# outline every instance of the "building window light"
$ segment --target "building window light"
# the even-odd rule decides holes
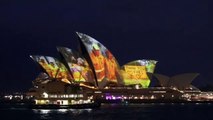
[[[138,99],[138,97],[134,97],[134,99]]]
[[[48,94],[45,92],[44,91],[43,96],[44,98],[48,98]]]

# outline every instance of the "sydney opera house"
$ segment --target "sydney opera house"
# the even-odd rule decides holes
[[[158,61],[145,59],[131,61],[121,66],[119,64],[115,57],[103,44],[91,37],[85,34],[76,32],[77,34],[80,46],[78,51],[75,51],[66,47],[56,47],[59,54],[58,58],[48,56],[36,55],[32,55],[30,56],[40,68],[41,72],[33,82],[33,86],[28,93],[36,98],[36,104],[61,104],[63,105],[79,103],[90,103],[96,101],[100,101],[104,103],[111,102],[148,102],[156,100],[164,101],[177,100],[192,100],[201,95],[201,91],[190,84],[198,75],[198,73],[188,73],[177,75],[173,77],[169,77],[164,75],[154,73],[157,62]],[[159,81],[155,85],[151,87],[152,79]]]

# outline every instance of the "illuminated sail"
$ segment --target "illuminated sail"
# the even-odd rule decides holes
[[[94,76],[92,71],[88,63],[84,57],[78,53],[77,52],[65,47],[57,47],[58,50],[65,60],[74,79],[74,82],[88,82],[94,84]]]
[[[147,74],[147,72],[152,73],[154,72],[155,66],[157,62],[158,61],[150,60],[135,60],[137,61],[133,61],[128,63],[123,66],[122,67],[121,72],[123,76],[124,84],[127,85],[141,84],[143,88],[145,88],[149,87],[150,83],[150,80]]]
[[[98,81],[98,85],[99,87],[103,87],[108,83],[114,83],[118,84],[122,82],[119,70],[119,66],[117,61],[110,51],[102,44],[93,38],[85,34],[79,33],[77,33],[86,50],[89,55],[89,57],[93,66],[97,81]]]
[[[31,56],[31,58],[39,64],[51,78],[55,78],[60,80],[62,81],[70,84],[72,80],[72,78],[69,73],[67,69],[64,65],[64,64],[60,62],[60,61],[55,58],[47,56]]]

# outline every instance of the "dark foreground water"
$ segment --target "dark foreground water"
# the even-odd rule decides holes
[[[213,104],[141,104],[139,105],[104,105],[100,108],[94,109],[66,109],[50,110],[46,109],[42,110],[37,109],[17,108],[0,108],[0,120],[37,120],[41,119],[52,120],[103,120],[156,120],[213,120]]]

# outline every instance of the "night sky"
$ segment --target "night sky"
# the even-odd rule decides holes
[[[121,65],[136,59],[153,59],[158,61],[155,72],[171,76],[187,72],[197,72],[201,75],[192,83],[196,86],[201,86],[209,83],[213,84],[213,60],[212,53],[213,49],[208,35],[208,5],[207,0],[118,0],[87,0],[83,1],[77,0],[43,0],[39,1],[23,0],[1,0],[0,5],[0,42],[1,46],[0,51],[0,64],[1,68],[0,73],[0,91],[25,91],[32,86],[31,82],[36,78],[40,71],[29,55],[47,55],[55,57],[59,57],[55,46],[62,46],[77,49],[78,41],[76,31],[88,34],[102,43],[113,53]]]

